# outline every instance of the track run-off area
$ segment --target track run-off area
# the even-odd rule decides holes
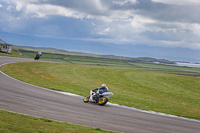
[[[104,106],[99,106],[95,104],[89,103],[87,104],[82,101],[83,97],[69,93],[59,92],[44,88],[39,87],[22,82],[12,78],[6,75],[0,71],[0,109],[33,116],[46,118],[59,121],[81,125],[100,128],[108,130],[131,133],[200,133],[200,120],[189,119],[181,117],[148,111],[133,108],[109,103]],[[19,58],[11,57],[6,57],[0,56],[0,66],[8,63],[23,62],[32,62],[35,60]]]

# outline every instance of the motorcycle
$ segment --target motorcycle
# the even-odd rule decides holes
[[[107,99],[112,96],[113,96],[113,93],[111,92],[105,92],[102,94],[99,93],[99,90],[101,89],[95,89],[90,91],[90,95],[85,97],[83,100],[85,103],[92,102],[96,103],[101,106],[103,106],[111,99]]]
[[[37,53],[34,59],[35,60],[39,60],[40,59],[42,55],[38,54]]]

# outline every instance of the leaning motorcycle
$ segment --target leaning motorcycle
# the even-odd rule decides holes
[[[99,93],[99,89],[95,90],[97,91],[92,90],[90,91],[90,95],[85,97],[83,100],[85,103],[92,102],[96,103],[102,106],[103,106],[110,100],[109,97],[113,96],[113,93],[111,92],[105,92],[102,94]]]
[[[34,59],[34,60],[38,60],[42,57],[41,56],[37,54]]]

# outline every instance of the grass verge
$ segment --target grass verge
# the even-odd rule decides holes
[[[22,81],[47,88],[52,89],[69,92],[85,96],[89,94],[89,90],[99,87],[103,83],[107,84],[110,91],[114,93],[111,102],[129,106],[147,110],[149,110],[191,118],[200,119],[200,78],[196,77],[184,76],[171,74],[167,74],[162,72],[157,72],[127,68],[111,67],[92,65],[69,64],[65,63],[40,63],[36,62],[34,63],[22,63],[10,64],[2,67],[1,70],[7,74]]]
[[[25,57],[19,54],[14,50],[12,50],[12,54],[4,53],[5,52],[0,52],[0,56],[4,56],[15,57],[25,58]]]
[[[55,121],[43,118],[38,118],[10,112],[0,110],[0,132],[3,133],[78,133],[82,132],[93,133],[111,133],[111,131],[101,130],[103,129],[98,128],[94,128],[82,126],[60,122]]]

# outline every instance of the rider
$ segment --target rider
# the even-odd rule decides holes
[[[39,51],[37,54],[40,58],[42,56],[42,52]]]
[[[36,55],[35,60],[39,60],[40,57],[41,59],[42,53],[43,52],[38,52]]]
[[[92,92],[93,92],[97,93],[95,92],[99,89],[99,93],[102,94],[105,92],[108,92],[108,86],[107,88],[106,84],[102,84],[100,88],[97,88],[92,90]],[[93,95],[94,97],[93,93],[90,97],[90,100],[93,101]]]
[[[99,93],[102,94],[105,92],[108,92],[108,88],[107,88],[106,84],[102,84],[102,86],[98,89],[100,89]]]

